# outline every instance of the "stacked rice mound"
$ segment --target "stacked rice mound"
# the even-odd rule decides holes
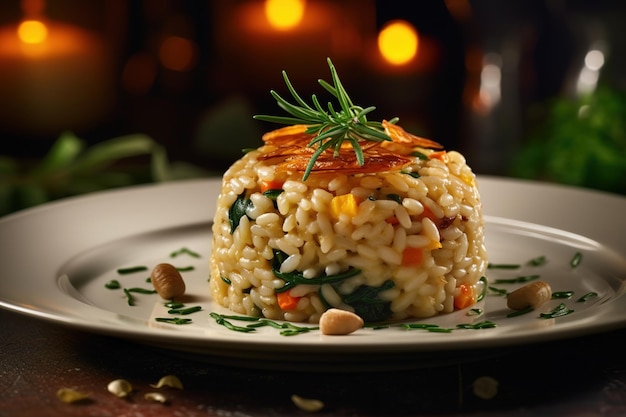
[[[364,147],[365,163],[360,164],[354,152],[328,150],[320,155],[305,181],[302,174],[313,150],[307,145],[313,137],[304,126],[291,126],[265,134],[263,146],[246,154],[232,165],[224,175],[213,226],[210,288],[215,302],[237,313],[291,321],[316,323],[323,312],[332,307],[353,311],[367,322],[429,317],[468,307],[475,303],[482,285],[479,281],[487,266],[481,204],[475,176],[459,152],[441,150],[438,144],[409,134],[395,124],[382,122],[391,141],[375,142]]]

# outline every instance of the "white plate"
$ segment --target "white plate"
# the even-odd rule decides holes
[[[234,332],[214,322],[209,312],[230,313],[210,302],[208,283],[208,261],[211,237],[210,226],[220,185],[218,180],[196,180],[135,187],[93,194],[47,204],[0,219],[0,307],[92,332],[114,336],[222,363],[265,368],[386,368],[416,366],[491,354],[502,348],[567,338],[620,328],[626,326],[626,238],[622,222],[626,207],[626,198],[604,193],[540,183],[490,177],[478,177],[486,219],[487,247],[492,263],[523,263],[542,254],[549,260],[543,267],[522,266],[519,270],[487,270],[491,286],[511,290],[522,284],[495,284],[495,279],[537,274],[557,291],[574,291],[572,298],[551,301],[535,312],[511,318],[503,296],[488,294],[479,306],[483,315],[471,316],[464,311],[420,321],[452,329],[458,324],[489,320],[497,327],[484,329],[456,329],[446,334],[393,327],[382,329],[365,328],[347,336],[323,336],[317,330],[294,336],[282,336],[277,329],[265,327],[250,333]],[[187,316],[193,323],[185,325],[162,324],[154,319],[170,316],[158,295],[133,294],[135,305],[130,307],[122,290],[106,290],[105,284],[115,278],[125,287],[151,287],[146,282],[149,271],[119,276],[117,268],[145,265],[150,268],[160,262],[170,262],[179,267],[194,266],[194,271],[183,272],[187,285],[186,306],[202,306],[202,311]],[[555,319],[538,318],[539,313],[549,311],[562,302],[574,312]],[[199,259],[186,254],[171,258],[170,253],[184,247],[203,255]],[[569,264],[575,253],[582,253],[581,265],[573,269]],[[575,301],[590,291],[598,295],[583,303]],[[231,321],[243,327],[248,323]]]

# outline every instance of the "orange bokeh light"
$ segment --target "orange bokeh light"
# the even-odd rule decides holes
[[[19,38],[23,43],[30,44],[39,44],[44,43],[48,36],[48,29],[44,23],[38,20],[25,20],[18,25],[17,32]]]
[[[295,27],[302,21],[304,14],[306,4],[306,0],[265,0],[265,14],[267,19],[271,26],[279,30],[287,30]]]
[[[419,43],[419,38],[416,29],[409,23],[403,20],[394,20],[386,24],[379,33],[378,38],[378,44],[379,52],[386,61],[394,65],[403,65],[412,61],[417,55]]]
[[[162,42],[159,49],[159,59],[161,63],[165,68],[176,71],[188,71],[193,67],[196,55],[195,45],[188,39],[177,36],[168,36]]]

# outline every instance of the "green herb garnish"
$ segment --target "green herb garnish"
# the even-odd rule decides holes
[[[125,295],[127,299],[127,304],[130,306],[134,306],[134,298],[132,294],[128,289],[124,288],[123,290]]]
[[[523,283],[528,282],[539,278],[541,276],[537,275],[527,275],[525,276],[519,276],[514,278],[506,279],[497,279],[493,282],[496,284],[504,284]]]
[[[216,322],[216,323],[225,327],[230,330],[247,333],[248,332],[252,332],[256,330],[250,327],[240,326],[235,325],[226,318],[235,318],[232,316],[225,316],[211,311],[210,315]]]
[[[571,258],[570,265],[573,269],[574,268],[578,267],[582,259],[582,253],[578,252],[576,252],[572,259]]]
[[[488,281],[486,277],[485,276],[481,276],[481,277],[479,280],[480,283],[482,283],[482,288],[481,292],[478,296],[477,298],[477,302],[479,302],[483,300],[487,292],[488,288]]]
[[[411,154],[411,156],[417,157],[418,159],[423,160],[429,160],[429,157],[423,153],[418,151],[413,151]]]
[[[347,142],[352,146],[359,165],[365,165],[364,156],[360,141],[391,141],[390,137],[385,133],[381,122],[368,121],[366,116],[375,109],[374,105],[366,108],[354,105],[339,78],[336,70],[329,57],[327,61],[330,69],[332,80],[332,85],[323,80],[318,80],[319,84],[337,99],[341,108],[337,111],[329,101],[327,110],[322,107],[316,95],[311,95],[313,106],[306,103],[295,90],[284,70],[282,73],[285,83],[296,104],[290,103],[273,90],[269,91],[280,107],[292,116],[285,116],[254,115],[254,119],[270,122],[290,125],[299,124],[307,125],[306,134],[317,134],[309,143],[309,147],[317,147],[312,156],[305,170],[302,180],[306,180],[310,174],[318,157],[328,149],[334,150],[334,157],[338,155],[343,143]],[[389,123],[396,123],[398,119],[394,117]]]
[[[149,289],[137,287],[131,287],[133,288],[128,288],[128,291],[131,292],[143,294],[155,294],[157,291],[153,289]]]
[[[245,327],[252,328],[257,328],[267,326],[269,326],[280,330],[280,335],[287,336],[292,336],[308,332],[314,330],[318,330],[319,327],[298,326],[288,322],[280,323],[271,320],[265,319],[259,319],[256,323],[250,324]]]
[[[252,202],[250,199],[246,198],[245,191],[239,195],[235,201],[230,207],[228,211],[228,215],[230,227],[230,233],[232,234],[236,229],[239,225],[241,218],[245,215],[248,208],[252,206]]]
[[[285,281],[285,285],[283,287],[274,289],[276,293],[284,292],[299,284],[308,284],[319,285],[329,283],[339,282],[359,274],[361,269],[351,268],[344,272],[332,275],[325,275],[313,278],[305,278],[302,272],[296,271],[285,273],[280,271],[280,267],[282,263],[287,257],[285,253],[276,249],[274,252],[274,258],[272,262],[272,271],[276,277]]]
[[[182,248],[178,250],[171,253],[170,252],[170,257],[173,258],[183,254],[186,254],[195,258],[200,258],[201,256],[197,253],[185,247],[182,247]]]
[[[117,280],[111,280],[105,284],[105,288],[110,289],[117,289],[121,288],[121,285],[119,281]]]
[[[202,306],[192,306],[194,307],[182,308],[175,308],[168,310],[168,314],[185,315],[191,314],[199,311],[202,310]]]
[[[164,304],[164,306],[170,309],[179,309],[184,307],[184,304],[179,302],[175,302],[171,301],[173,302],[168,302]]]
[[[547,261],[547,258],[544,256],[540,256],[533,258],[528,261],[527,264],[533,266],[540,266],[544,265]]]
[[[589,300],[591,298],[596,297],[599,295],[595,292],[588,292],[577,300],[577,302],[585,302]]]
[[[401,205],[402,203],[402,198],[400,195],[393,193],[387,194],[387,198],[396,202]]]
[[[358,287],[355,291],[343,298],[343,302],[353,307],[355,313],[361,317],[365,322],[378,322],[386,320],[392,315],[391,306],[391,301],[387,301],[379,297],[380,293],[394,287],[394,282],[390,280],[386,280],[381,286],[377,287],[362,285]]]
[[[516,269],[520,268],[521,265],[519,264],[498,264],[488,263],[487,269]]]
[[[420,174],[418,172],[412,171],[401,170],[401,173],[407,175],[408,175],[414,178],[420,178]]]
[[[481,316],[479,315],[483,314],[483,310],[479,308],[473,308],[469,310],[468,311],[466,314],[468,316]]]
[[[567,315],[573,312],[575,310],[569,309],[564,305],[566,304],[561,303],[551,311],[547,313],[541,313],[539,317],[544,319],[555,318]]]
[[[490,328],[494,328],[498,326],[494,322],[487,320],[475,323],[462,324],[458,324],[456,327],[459,329],[469,329],[476,330]]]
[[[568,299],[572,297],[574,293],[573,291],[562,291],[558,292],[554,292],[551,297],[553,299]]]
[[[497,295],[506,296],[508,293],[509,292],[505,289],[503,289],[491,286],[488,286],[488,290],[493,293]]]
[[[155,321],[178,325],[183,325],[192,323],[192,319],[187,318],[173,317],[168,317],[164,318],[159,317],[155,318]]]
[[[124,275],[139,272],[146,271],[149,269],[145,266],[132,266],[134,267],[121,268],[117,269],[117,273],[121,275]]]

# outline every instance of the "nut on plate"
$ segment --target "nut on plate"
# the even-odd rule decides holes
[[[319,322],[320,332],[325,335],[347,335],[363,327],[364,323],[363,319],[355,313],[348,311],[335,308],[332,308],[325,311],[321,316]]]
[[[552,291],[551,287],[547,282],[541,281],[535,281],[513,291],[507,296],[507,306],[514,310],[523,310],[527,308],[535,309],[551,299],[552,295]]]
[[[187,287],[179,271],[172,265],[168,263],[160,263],[151,271],[151,281],[158,294],[164,299],[172,299],[183,296]]]

